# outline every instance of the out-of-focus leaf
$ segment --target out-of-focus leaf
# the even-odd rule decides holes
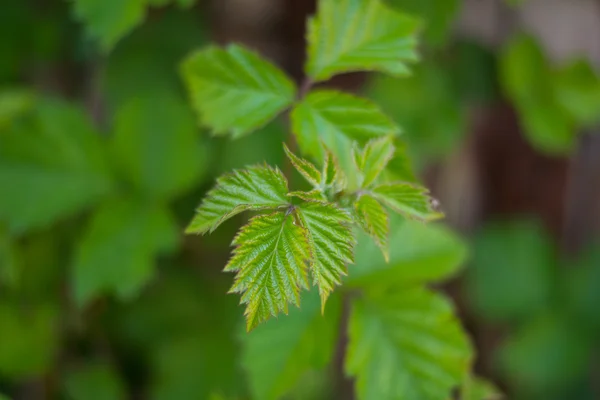
[[[575,120],[582,124],[587,125],[597,122],[600,118],[600,79],[598,75],[592,68],[588,61],[581,60],[576,60],[556,72],[553,77],[553,85],[555,89],[557,101],[573,116]]]
[[[156,199],[168,199],[178,196],[198,183],[206,168],[206,149],[198,134],[192,113],[186,106],[184,101],[166,92],[156,94],[156,97],[140,98],[127,103],[119,112],[116,119],[114,136],[111,143],[113,152],[124,176],[137,188],[147,196]]]
[[[403,138],[408,144],[409,153],[414,159],[415,165],[422,165],[433,159],[439,158],[446,155],[456,148],[461,141],[467,129],[466,124],[466,116],[461,106],[461,99],[455,88],[454,81],[447,67],[443,68],[436,65],[426,64],[415,67],[411,77],[399,79],[382,76],[377,76],[372,79],[367,90],[368,94],[396,121],[400,123],[404,130]],[[435,110],[435,118],[432,117],[432,110]]]
[[[465,261],[467,253],[466,245],[453,233],[444,226],[435,224],[425,224],[395,217],[391,219],[390,250],[390,259],[387,263],[375,244],[364,236],[359,238],[356,253],[356,261],[352,268],[346,283],[354,287],[368,285],[392,285],[401,286],[433,281],[439,281],[455,274]]]
[[[0,134],[0,185],[3,189],[3,193],[0,197],[0,220],[6,223],[11,231],[19,233],[28,230],[45,227],[58,219],[78,213],[94,204],[110,191],[112,184],[107,165],[103,143],[85,116],[83,110],[59,101],[40,101],[31,116],[11,126],[10,130]]]
[[[566,269],[567,276],[564,281],[566,282],[567,304],[573,315],[577,317],[581,324],[593,330],[600,331],[600,313],[598,313],[598,306],[600,303],[600,247],[597,244],[586,251],[576,265],[571,268]]]
[[[195,13],[173,10],[166,10],[148,21],[130,35],[119,42],[106,61],[106,67],[102,77],[102,84],[107,98],[106,105],[108,113],[119,109],[133,98],[160,98],[162,93],[167,92],[184,97],[185,93],[177,72],[181,59],[193,49],[204,44],[207,40],[202,21]],[[160,53],[160,57],[155,56]]]
[[[11,399],[7,396],[1,393],[0,394],[0,400],[9,400]]]
[[[255,399],[274,400],[279,399],[289,391],[306,371],[313,369],[321,369],[331,360],[337,337],[341,304],[338,298],[334,296],[330,302],[325,315],[321,314],[319,297],[317,291],[313,290],[302,297],[301,309],[292,309],[289,315],[271,320],[243,337],[243,346],[242,363],[248,374],[251,391]]]
[[[546,233],[538,224],[532,221],[514,221],[516,222],[490,224],[475,239],[473,263],[467,272],[467,288],[473,305],[478,311],[481,317],[493,321],[516,321],[528,318],[546,307],[550,298],[553,281],[554,257],[552,244]]]
[[[321,0],[318,4],[317,14],[308,21],[308,59],[306,67],[307,74],[316,81],[325,80],[336,74],[353,71],[376,70],[395,75],[405,75],[408,71],[406,63],[417,60],[415,35],[418,24],[414,19],[390,8],[379,0]]]
[[[498,71],[498,56],[492,49],[474,41],[464,40],[460,40],[450,48],[452,54],[449,78],[451,78],[456,92],[459,96],[461,102],[467,105],[475,105],[488,104],[497,100],[499,96]],[[443,59],[436,62],[444,67],[439,73],[443,73],[447,71],[446,60]],[[457,104],[457,109],[461,106]]]
[[[469,375],[464,381],[461,390],[461,400],[500,400],[504,397],[498,389],[489,381],[480,377]]]
[[[237,45],[231,45],[226,48],[210,47],[194,53],[187,58],[182,66],[183,76],[201,124],[209,127],[216,136],[230,134],[234,137],[240,137],[263,126],[292,103],[296,91],[294,83],[279,69],[253,52]]]
[[[131,299],[150,280],[154,272],[155,257],[159,254],[171,251],[177,244],[177,229],[168,210],[160,206],[151,206],[122,200],[105,203],[94,215],[83,237],[78,245],[73,272],[73,288],[75,300],[79,305],[84,305],[98,295],[105,293],[114,293],[123,299]]]
[[[382,202],[385,206],[409,219],[414,219],[424,221],[430,221],[444,217],[441,213],[434,211],[433,206],[433,201],[430,197],[427,189],[419,186],[402,182],[395,183],[385,183],[374,187],[371,192],[374,198]]]
[[[460,0],[390,0],[390,4],[396,7],[400,10],[420,18],[425,26],[424,36],[428,43],[434,45],[440,45],[444,44],[456,14],[459,10]]]
[[[468,372],[472,356],[472,351],[468,339],[453,314],[453,307],[446,299],[423,288],[405,288],[384,292],[371,293],[354,302],[349,324],[349,341],[345,366],[347,373],[357,379],[356,388],[359,400],[437,400],[449,397],[451,389],[461,384]]]
[[[87,364],[77,366],[68,371],[65,378],[64,389],[66,396],[68,400],[121,400],[127,398],[126,389],[118,373],[110,364],[103,362],[92,362]]]
[[[11,287],[17,285],[19,278],[17,267],[16,255],[8,235],[0,229],[0,286],[3,284]]]
[[[58,347],[58,313],[54,307],[45,305],[22,307],[14,303],[1,302],[0,307],[0,375],[16,378],[26,378],[42,374],[51,366]]]
[[[27,59],[27,54],[33,30],[34,20],[32,10],[32,4],[24,1],[17,1],[3,4],[0,16],[0,44],[0,82],[9,82],[18,78]]]
[[[578,324],[564,316],[556,314],[544,314],[532,320],[509,339],[500,350],[498,361],[504,372],[509,378],[515,391],[524,398],[547,398],[577,382],[587,369],[592,350],[592,344],[587,334],[579,329]]]
[[[14,119],[32,109],[34,105],[34,99],[35,97],[33,93],[24,89],[9,89],[5,90],[0,90],[0,134],[2,134],[2,129],[9,127],[13,119]]]
[[[73,9],[74,16],[85,25],[87,32],[94,38],[99,40],[101,46],[104,51],[111,50],[116,43],[143,21],[145,15],[146,5],[146,0],[71,0]]]
[[[361,147],[370,139],[398,133],[400,129],[379,108],[376,104],[366,99],[343,93],[329,90],[321,90],[312,92],[296,105],[291,115],[292,123],[292,130],[295,134],[302,152],[309,155],[318,160],[323,159],[324,155],[321,142],[338,158],[341,167],[349,180],[350,187],[357,185],[351,153],[352,145],[355,140]]]

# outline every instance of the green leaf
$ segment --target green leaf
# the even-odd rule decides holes
[[[390,0],[390,4],[397,6],[399,10],[421,18],[425,26],[424,36],[428,43],[434,45],[442,45],[445,43],[457,13],[460,9],[460,2],[457,0]]]
[[[354,205],[356,214],[359,223],[366,233],[370,235],[381,250],[387,263],[389,260],[389,250],[388,246],[389,226],[389,218],[388,214],[377,200],[368,194],[362,194],[357,200]]]
[[[14,251],[12,242],[6,233],[0,229],[0,288],[3,284],[9,287],[16,286],[19,280],[19,272],[17,268],[17,263],[15,251]]]
[[[299,219],[307,230],[311,257],[310,267],[314,285],[318,286],[323,310],[327,299],[336,285],[340,285],[342,276],[346,275],[347,265],[354,262],[353,250],[355,245],[355,240],[350,227],[351,219],[349,214],[334,204],[322,202],[306,202],[298,207],[296,211]]]
[[[5,128],[9,127],[14,119],[32,109],[35,103],[35,97],[33,93],[24,89],[9,89],[0,91],[0,131]]]
[[[276,316],[281,312],[288,313],[288,303],[299,306],[300,297],[299,292],[302,287],[308,287],[306,262],[311,258],[307,229],[295,224],[293,216],[288,211],[253,217],[250,222],[240,230],[233,243],[237,246],[231,259],[225,268],[225,271],[238,272],[230,292],[242,293],[241,302],[247,304],[246,312],[247,330],[251,330],[271,316]]]
[[[59,322],[57,310],[49,305],[30,305],[24,310],[19,304],[2,302],[0,306],[0,375],[11,378],[30,378],[41,375],[51,366],[59,348]]]
[[[443,215],[433,210],[433,201],[429,196],[426,188],[407,183],[399,182],[397,183],[389,183],[378,185],[371,190],[371,193],[375,198],[394,211],[406,217],[424,221],[431,221],[441,217]]]
[[[448,398],[452,388],[460,385],[468,372],[472,356],[470,344],[453,313],[453,307],[446,299],[423,288],[415,288],[374,293],[355,301],[350,318],[349,327],[349,342],[345,367],[348,374],[357,379],[356,388],[359,400],[393,400],[398,399],[413,400],[436,400]]]
[[[513,393],[518,394],[520,398],[550,398],[580,382],[582,377],[587,373],[593,350],[593,342],[589,333],[581,329],[577,322],[566,316],[552,313],[548,314],[544,313],[531,320],[508,339],[499,350],[496,361],[513,388]]]
[[[463,383],[461,390],[461,400],[501,400],[503,397],[499,390],[490,382],[482,378],[470,375]]]
[[[344,93],[327,90],[318,90],[312,92],[307,96],[293,109],[291,117],[292,123],[292,128],[302,152],[320,160],[324,158],[324,151],[321,145],[322,142],[337,158],[348,179],[354,179],[355,169],[353,161],[350,155],[354,140],[360,145],[366,144],[370,139],[397,133],[399,129],[375,104],[368,100]]]
[[[554,269],[556,265],[554,246],[544,229],[535,221],[524,220],[520,221],[490,223],[477,236],[474,242],[473,262],[467,273],[466,281],[468,294],[474,307],[481,317],[491,321],[506,322],[525,321],[538,313],[550,304],[552,293]]]
[[[216,187],[211,190],[198,209],[197,213],[185,233],[201,233],[212,232],[224,221],[241,212],[248,210],[257,210],[274,209],[284,206],[288,203],[286,196],[288,190],[286,179],[278,169],[266,166],[253,166],[243,170],[238,170],[228,175],[218,178]]]
[[[119,110],[116,118],[114,134],[111,143],[111,148],[120,171],[129,182],[147,197],[160,200],[167,200],[181,195],[198,183],[206,169],[207,148],[199,137],[192,112],[187,108],[185,102],[166,90],[150,96],[131,100]]]
[[[600,331],[600,315],[597,311],[597,305],[600,304],[600,247],[596,242],[592,242],[586,250],[580,254],[579,259],[563,270],[568,274],[563,278],[566,283],[566,293],[567,299],[566,303],[571,314],[575,316],[591,330]]]
[[[465,262],[467,255],[467,248],[464,242],[445,226],[437,224],[424,224],[419,222],[408,220],[396,216],[391,218],[390,253],[389,262],[386,262],[376,245],[365,237],[359,237],[356,253],[356,261],[346,283],[353,287],[372,285],[384,286],[389,285],[405,286],[442,280],[454,275]]]
[[[39,102],[32,114],[0,135],[0,186],[3,190],[0,200],[0,221],[6,223],[10,231],[17,233],[46,227],[55,221],[78,213],[97,203],[101,199],[113,188],[107,163],[104,145],[96,131],[92,127],[83,110],[62,102],[49,100]]]
[[[600,79],[598,75],[587,61],[581,60],[576,60],[555,73],[552,82],[554,86],[555,94],[557,100],[566,111],[577,121],[582,124],[588,125],[593,124],[598,121],[600,113]]]
[[[157,254],[169,252],[177,245],[177,229],[168,210],[159,206],[150,206],[122,200],[116,200],[104,204],[93,216],[82,239],[78,245],[73,269],[73,287],[75,300],[78,305],[84,305],[99,294],[108,293],[115,293],[119,298],[127,300],[135,296],[140,289],[151,279],[154,272],[154,261]]]
[[[120,39],[133,30],[137,25],[141,24],[145,16],[146,0],[71,0],[73,3],[73,11],[76,19],[84,23],[89,34],[100,41],[101,46],[105,52],[110,50]]]
[[[417,60],[415,35],[418,25],[415,20],[390,8],[378,0],[320,0],[315,18],[311,18],[308,23],[308,61],[306,67],[307,74],[316,81],[326,80],[334,75],[345,72],[371,70],[381,71],[394,75],[405,75],[408,71],[406,63]]]
[[[331,360],[337,339],[341,304],[338,297],[334,296],[325,315],[321,315],[318,293],[313,290],[302,297],[302,308],[291,310],[289,315],[284,318],[274,319],[259,327],[249,334],[243,337],[244,343],[242,357],[242,363],[248,375],[251,392],[256,399],[273,400],[279,399],[293,388],[304,373],[310,370],[323,368]]]
[[[127,397],[126,389],[118,373],[109,363],[95,361],[87,364],[80,365],[68,371],[65,378],[64,387],[66,395],[69,400],[96,400],[123,399]]]
[[[311,163],[297,156],[291,152],[284,143],[284,150],[288,158],[294,167],[313,187],[317,188],[321,187],[322,183],[322,179],[321,172]]]
[[[395,148],[393,144],[393,138],[390,136],[370,140],[362,151],[355,149],[356,154],[355,157],[357,167],[362,178],[361,187],[368,187],[377,180],[379,176],[384,170],[394,155],[395,151]]]
[[[232,134],[235,138],[249,133],[263,126],[286,108],[292,104],[296,90],[292,81],[277,67],[261,58],[256,54],[237,45],[230,45],[225,49],[211,47],[194,53],[186,59],[182,67],[183,76],[196,111],[199,115],[200,123],[211,128],[215,135]]]

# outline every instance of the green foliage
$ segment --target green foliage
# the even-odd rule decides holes
[[[469,376],[463,383],[461,390],[461,399],[466,400],[499,400],[503,398],[499,390],[490,382],[482,378],[474,376]]]
[[[79,21],[84,22],[89,35],[98,40],[103,51],[110,51],[118,41],[133,30],[137,26],[142,23],[145,17],[147,7],[165,6],[173,1],[182,7],[189,7],[195,0],[110,0],[106,1],[100,0],[70,0],[73,4],[73,14]]]
[[[126,299],[135,295],[152,276],[156,255],[173,250],[177,242],[177,231],[169,211],[160,206],[146,205],[119,199],[107,203],[97,210],[90,222],[85,233],[78,246],[73,269],[74,296],[77,303],[82,306],[100,293],[115,293],[120,297]]]
[[[126,393],[125,388],[118,374],[110,364],[96,361],[88,364],[76,366],[67,373],[64,384],[65,388],[65,392],[69,400],[97,400],[122,399],[126,397]]]
[[[416,39],[414,35],[418,25],[415,20],[388,7],[379,0],[368,1],[358,0],[321,0],[318,4],[317,15],[308,21],[308,59],[306,67],[307,75],[316,81],[325,80],[336,74],[353,71],[376,70],[395,75],[405,75],[408,71],[406,64],[417,59],[415,51]]]
[[[3,189],[3,194],[0,198],[0,222],[5,223],[11,231],[18,233],[45,227],[58,220],[84,210],[95,204],[111,191],[112,183],[108,165],[104,143],[92,126],[81,109],[57,100],[45,100],[39,102],[33,111],[24,118],[14,122],[9,129],[0,133],[0,185]]]
[[[533,221],[518,221],[504,224],[489,224],[478,236],[474,244],[473,264],[467,276],[468,288],[473,304],[484,317],[493,321],[511,321],[526,320],[549,305],[553,283],[553,261],[552,244],[543,229]]]
[[[445,299],[422,288],[380,291],[367,294],[362,298],[354,302],[349,329],[349,346],[346,361],[346,372],[357,379],[357,393],[360,400],[412,399],[427,400],[445,399],[451,389],[461,383],[469,367],[472,355],[470,346],[452,313],[452,308]]]
[[[389,3],[403,11],[419,17],[425,26],[424,39],[430,44],[435,46],[444,44],[446,40],[454,19],[459,9],[461,1],[457,0],[389,0]]]
[[[307,370],[320,370],[331,360],[337,337],[337,329],[339,324],[340,306],[339,298],[334,295],[326,312],[323,316],[320,311],[319,297],[314,290],[303,296],[302,309],[292,309],[288,317],[272,320],[243,337],[244,349],[242,361],[248,373],[250,387],[254,398],[267,400],[280,398],[289,391]]]
[[[577,60],[562,67],[551,66],[542,50],[533,38],[521,35],[516,37],[507,45],[501,60],[501,80],[506,94],[515,104],[520,114],[525,132],[532,145],[541,151],[551,154],[567,154],[573,149],[577,130],[597,122],[600,111],[600,78],[587,63]]]
[[[237,45],[231,45],[224,49],[210,47],[190,55],[182,66],[183,74],[194,106],[200,117],[200,124],[211,127],[215,135],[232,134],[234,138],[249,133],[264,125],[293,102],[295,94],[295,85],[280,70],[254,53]]]

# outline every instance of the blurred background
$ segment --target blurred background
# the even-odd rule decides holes
[[[0,10],[0,392],[12,399],[251,399],[246,377],[239,298],[226,294],[232,277],[221,272],[229,255],[231,238],[243,219],[236,218],[208,237],[184,237],[182,231],[205,192],[220,173],[259,161],[283,165],[281,144],[288,134],[285,118],[274,122],[254,134],[235,141],[213,137],[198,128],[181,83],[178,64],[192,50],[211,42],[240,42],[261,52],[300,82],[303,77],[305,18],[316,10],[313,0],[106,0],[3,0]],[[600,132],[600,2],[595,0],[388,0],[391,5],[422,19],[421,60],[409,78],[395,79],[362,73],[339,76],[326,85],[369,95],[402,126],[415,171],[441,203],[451,235],[469,249],[463,273],[442,287],[457,303],[458,312],[477,349],[476,372],[494,381],[510,399],[600,399]],[[289,399],[352,399],[352,393],[335,391],[336,380],[316,371],[304,375]],[[447,256],[441,246],[414,263],[435,263]]]

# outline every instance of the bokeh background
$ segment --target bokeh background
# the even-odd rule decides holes
[[[0,6],[0,391],[13,399],[211,399],[249,399],[240,336],[241,309],[235,295],[225,295],[232,277],[221,272],[230,252],[229,243],[242,219],[235,218],[209,237],[184,237],[182,231],[203,195],[220,173],[255,162],[283,163],[281,144],[288,134],[285,118],[274,122],[254,134],[237,140],[214,138],[198,127],[178,74],[180,61],[192,50],[212,42],[238,41],[261,52],[300,82],[303,76],[305,18],[316,9],[313,0],[248,0],[148,1],[146,15],[120,40],[115,40],[130,16],[119,0],[96,1],[95,26],[84,25],[75,0],[3,0]],[[400,123],[416,171],[442,205],[454,240],[462,240],[469,250],[462,273],[442,288],[452,297],[477,349],[476,372],[494,381],[510,399],[600,399],[600,137],[600,2],[593,0],[389,0],[392,5],[423,19],[420,61],[409,78],[395,79],[362,73],[339,76],[326,85],[369,95]],[[304,376],[289,399],[352,399],[351,390],[336,390],[336,365],[332,376],[315,371]],[[438,252],[413,261],[416,269],[447,258],[440,244]],[[98,40],[98,30],[115,32],[109,41]],[[404,245],[398,238],[390,247]]]

